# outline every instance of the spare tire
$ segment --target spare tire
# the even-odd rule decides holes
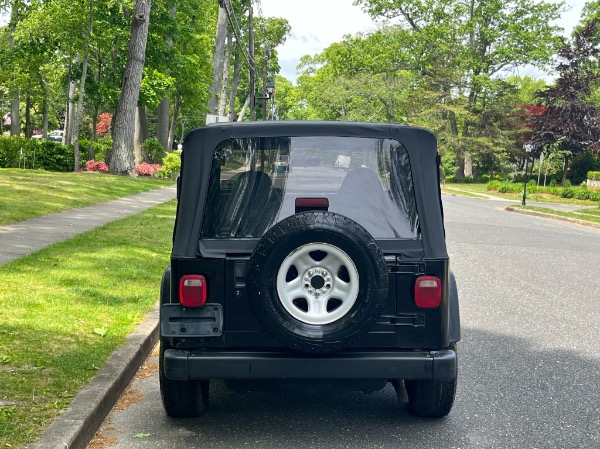
[[[306,212],[294,215],[274,225],[260,240],[249,261],[247,277],[249,299],[255,315],[266,331],[290,348],[303,352],[322,353],[337,351],[350,345],[374,326],[381,314],[387,300],[388,280],[387,266],[381,250],[371,235],[360,225],[347,217],[329,212]]]

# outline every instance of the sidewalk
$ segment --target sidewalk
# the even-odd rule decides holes
[[[0,227],[0,265],[25,256],[53,244],[70,238],[115,220],[139,213],[149,208],[170,200],[176,197],[176,186],[170,186],[118,199],[100,203],[80,209],[71,210],[5,226]]]
[[[128,337],[126,343],[114,353],[90,383],[79,391],[71,403],[42,435],[38,442],[25,446],[29,449],[85,449],[95,433],[139,368],[153,348],[158,338],[158,307],[157,305]],[[115,220],[139,213],[176,197],[176,186],[171,186],[97,204],[80,209],[76,209],[0,227],[0,266],[44,248]],[[160,278],[157,282],[157,292],[159,287]]]

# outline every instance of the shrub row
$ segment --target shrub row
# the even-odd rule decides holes
[[[594,180],[600,180],[600,171],[591,171],[587,172],[587,179]]]
[[[543,188],[537,188],[534,179],[527,186],[527,192],[532,194],[535,193],[545,193],[565,198],[573,198],[583,200],[600,201],[600,190],[589,190],[583,187],[573,187],[569,186],[561,187],[556,187],[552,186]],[[488,190],[497,191],[500,193],[519,193],[523,192],[523,184],[519,183],[496,181],[491,181],[485,185]]]
[[[29,139],[21,137],[0,137],[0,168],[15,168],[44,169],[49,171],[66,172],[73,171],[74,165],[74,153],[72,145],[63,145],[57,142],[40,139]],[[169,153],[165,156],[161,145],[154,139],[149,139],[144,148],[147,155],[155,162],[150,164],[144,163],[135,168],[140,175],[152,176],[152,175],[164,178],[176,178],[179,174],[181,162],[180,153],[176,151]],[[80,140],[81,167],[89,171],[106,171],[106,165],[102,162],[95,161],[104,161],[109,157],[112,146],[112,139],[108,138],[94,142],[94,159],[87,161],[91,142],[86,140]],[[156,164],[162,160],[162,167]]]
[[[52,171],[64,172],[73,171],[74,161],[73,146],[64,146],[60,143],[39,139],[28,139],[21,137],[4,137],[0,139],[0,168],[37,168]]]

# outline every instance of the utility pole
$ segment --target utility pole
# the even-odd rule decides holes
[[[267,90],[266,86],[267,80],[267,62],[269,54],[267,46],[265,44],[264,53],[262,81],[262,120],[266,122],[267,116]]]
[[[255,121],[255,74],[254,51],[254,42],[253,19],[253,8],[250,4],[249,13],[249,60],[250,58],[249,79],[250,121]]]

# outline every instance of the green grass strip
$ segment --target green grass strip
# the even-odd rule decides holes
[[[0,429],[0,447],[17,448],[35,440],[70,402],[76,393],[89,381],[158,300],[161,275],[169,260],[176,202],[171,201],[134,216],[119,220],[0,267]]]
[[[0,169],[0,226],[71,209],[77,208],[150,190],[173,184],[173,181],[154,178],[132,178],[95,172],[63,173],[48,172],[42,170]]]
[[[534,211],[564,217],[595,223],[600,223],[600,208],[596,209],[586,209],[581,211],[575,212],[565,212],[547,208],[531,206],[512,206],[515,208]]]
[[[488,191],[486,184],[470,183],[447,183],[443,189],[450,190],[458,195],[462,195],[462,192],[470,192],[474,194],[483,194],[499,198],[512,200],[521,202],[522,196],[522,191],[514,193],[502,193],[495,191]],[[548,203],[561,204],[569,204],[594,207],[599,204],[594,201],[571,198],[564,198],[542,192],[544,188],[540,187],[538,192],[528,192],[526,197],[527,201]]]

